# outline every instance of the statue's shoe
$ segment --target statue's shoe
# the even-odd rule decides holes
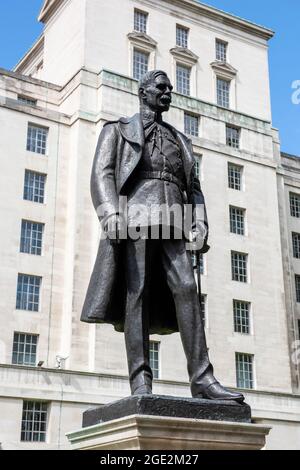
[[[135,389],[132,393],[133,396],[138,395],[151,395],[152,393],[152,388],[148,385],[142,385]]]
[[[240,403],[244,403],[245,398],[243,394],[229,391],[218,382],[216,382],[206,387],[208,388],[195,390],[194,389],[193,398],[201,398],[213,400],[224,400],[228,401],[232,400]]]

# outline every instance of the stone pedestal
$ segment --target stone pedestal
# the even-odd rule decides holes
[[[83,415],[83,429],[67,434],[70,443],[73,449],[80,450],[224,450],[261,450],[265,445],[265,439],[271,429],[264,426],[251,424],[251,408],[247,405],[234,402],[211,401],[207,400],[178,398],[151,395],[126,398],[114,403],[89,410]]]

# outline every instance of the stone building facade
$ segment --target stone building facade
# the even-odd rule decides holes
[[[0,349],[0,440],[3,449],[68,449],[65,433],[80,427],[82,412],[91,405],[106,403],[129,394],[124,338],[107,325],[80,324],[80,313],[98,246],[100,227],[90,199],[89,182],[93,156],[99,132],[106,121],[134,114],[138,110],[137,77],[147,69],[158,68],[167,71],[175,86],[173,105],[167,119],[192,138],[211,228],[210,250],[203,260],[202,286],[207,338],[217,377],[228,387],[244,389],[255,422],[270,424],[273,428],[266,444],[269,449],[300,449],[300,404],[296,341],[300,339],[300,234],[300,164],[298,158],[280,153],[279,132],[272,127],[268,62],[268,43],[274,32],[192,0],[46,0],[39,18],[44,24],[44,32],[12,72],[0,68],[0,109],[2,165],[0,175],[1,250]],[[152,362],[157,378],[154,385],[154,393],[189,396],[185,359],[179,336],[152,337]]]

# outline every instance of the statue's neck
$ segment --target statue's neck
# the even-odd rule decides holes
[[[162,122],[162,113],[157,112],[152,110],[151,108],[144,104],[141,104],[140,108],[140,112],[143,122],[151,122],[155,121],[158,122]]]

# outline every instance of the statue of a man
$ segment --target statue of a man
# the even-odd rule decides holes
[[[106,123],[99,138],[92,172],[91,185],[92,198],[102,226],[104,236],[100,243],[99,251],[84,305],[81,320],[90,323],[112,323],[116,330],[125,332],[125,336],[131,391],[133,395],[152,394],[152,372],[149,362],[149,333],[168,334],[179,331],[187,360],[192,396],[198,398],[243,401],[243,395],[226,390],[215,378],[208,354],[201,310],[190,252],[188,248],[185,224],[178,223],[172,211],[173,207],[180,208],[181,214],[188,213],[185,208],[192,207],[191,235],[199,252],[207,252],[208,227],[204,200],[199,181],[195,174],[195,163],[191,142],[184,135],[162,120],[162,114],[170,109],[173,88],[165,72],[155,70],[147,73],[139,82],[140,113],[130,118],[122,118],[118,121]],[[120,199],[126,200],[126,217],[124,206],[120,203]]]

